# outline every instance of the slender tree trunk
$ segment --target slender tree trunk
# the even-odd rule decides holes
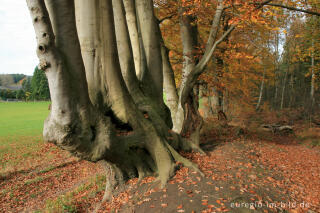
[[[141,63],[142,59],[141,58],[141,52],[140,47],[139,36],[137,20],[135,6],[135,4],[133,0],[123,0],[125,11],[125,13],[127,24],[128,29],[133,53],[135,68],[138,79],[141,80],[143,75],[142,71],[143,71]]]
[[[288,63],[288,68],[286,69],[285,76],[283,83],[281,98],[281,102],[280,109],[282,110],[284,106],[285,91],[287,81],[287,77],[290,64],[289,66],[289,61]]]
[[[211,117],[209,116],[213,114],[212,113],[211,102],[209,93],[208,89],[208,85],[204,82],[200,81],[202,82],[199,82],[199,100],[201,99],[202,104],[201,109],[201,116],[206,119],[206,118]]]
[[[275,71],[274,69],[275,77],[274,83],[275,89],[274,99],[273,101],[274,107],[277,107],[278,99],[278,92],[279,94],[278,90],[279,84],[278,86],[279,82],[278,79],[279,63],[279,35],[276,34],[275,36],[276,48],[276,54],[274,62],[275,64]]]
[[[265,76],[266,70],[265,65],[264,67],[263,76],[260,87],[259,97],[258,102],[256,106],[256,110],[259,110],[261,104],[262,98],[264,87]]]
[[[291,90],[290,95],[289,106],[287,107],[291,108],[294,104],[295,98],[294,79],[294,70],[295,70],[294,68],[290,76],[290,82]]]
[[[178,110],[179,100],[178,92],[177,92],[174,74],[171,64],[168,57],[169,51],[165,46],[163,41],[162,40],[161,52],[162,56],[163,68],[164,88],[165,95],[166,99],[166,103],[171,112],[171,116],[173,123],[173,130],[177,132],[179,132],[179,127],[177,126],[180,126],[177,122],[182,120],[183,116],[183,112],[182,110]]]
[[[218,114],[219,109],[220,110],[219,106],[220,108],[219,103],[219,93],[216,88],[212,88],[212,92],[213,94],[211,103],[212,105],[212,109],[214,109],[213,112],[213,114]]]
[[[312,46],[311,61],[311,87],[310,94],[311,106],[315,105],[314,104],[314,93],[315,89],[313,88],[315,88],[314,83],[315,85],[315,76],[314,65],[315,67],[314,61],[315,63],[314,54],[314,39],[312,39]]]
[[[274,103],[275,108],[277,106],[278,94],[278,84],[275,80],[275,89],[274,102]]]

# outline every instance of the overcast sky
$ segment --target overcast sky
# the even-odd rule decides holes
[[[0,9],[0,74],[11,73],[21,73],[29,75],[32,75],[35,67],[39,63],[35,51],[36,47],[35,33],[34,33],[32,24],[28,9],[25,0],[1,0]]]

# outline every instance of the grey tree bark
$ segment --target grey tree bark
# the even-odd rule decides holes
[[[153,99],[141,92],[139,81],[136,76],[134,59],[125,13],[123,1],[100,0],[79,2],[60,0],[27,0],[38,43],[37,52],[40,62],[38,67],[45,71],[48,79],[52,100],[52,109],[44,125],[44,139],[62,148],[83,159],[94,161],[104,160],[110,164],[118,180],[122,180],[136,176],[142,177],[155,173],[163,186],[173,174],[176,161],[182,162],[187,166],[198,171],[195,165],[178,154],[179,149],[190,150],[196,148],[172,132],[165,121],[166,117],[161,114],[164,110],[159,110],[153,105],[162,101],[159,97],[162,92],[162,80],[157,80],[156,89],[150,93],[159,95]],[[161,59],[160,46],[153,46],[157,41],[154,34],[148,35],[151,31],[149,27],[144,31],[141,27],[142,40],[147,62],[147,69],[154,82],[154,76],[162,75],[162,62],[159,70],[152,61],[151,55],[158,53]],[[142,10],[142,8],[150,8],[150,0],[145,0],[145,4],[137,5],[137,10],[140,16],[140,21],[144,23],[154,19],[153,12]],[[127,123],[134,131],[127,136],[117,136],[114,124],[118,122]]]
[[[174,111],[176,115],[173,121],[173,130],[189,138],[194,144],[199,145],[199,135],[202,124],[202,119],[198,111],[198,89],[197,80],[200,75],[204,72],[205,68],[217,46],[235,29],[235,26],[231,26],[219,39],[217,37],[221,18],[225,8],[222,0],[219,0],[215,14],[212,23],[209,36],[204,53],[200,61],[196,61],[194,57],[195,48],[197,45],[196,37],[197,38],[196,28],[192,22],[193,17],[184,14],[184,9],[181,7],[180,15],[181,37],[183,45],[183,71],[182,82],[180,86],[178,104],[177,106],[169,106],[171,111]]]
[[[256,106],[256,110],[259,110],[261,103],[263,92],[264,88],[264,84],[265,78],[266,68],[264,67],[263,75],[260,87],[259,98]]]

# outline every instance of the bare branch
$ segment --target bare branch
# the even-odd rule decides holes
[[[236,25],[232,25],[220,38],[216,41],[210,50],[207,56],[202,58],[200,62],[195,66],[194,70],[195,74],[199,72],[204,69],[206,65],[209,61],[211,57],[217,46],[218,45],[235,29]]]
[[[265,0],[265,1],[259,4],[258,5],[256,8],[256,9],[260,9],[261,8],[265,5],[270,3],[272,0]]]
[[[236,25],[232,25],[214,44],[207,55],[202,58],[201,60],[195,67],[188,76],[187,79],[186,86],[183,90],[181,94],[181,104],[184,105],[186,98],[193,88],[193,86],[196,82],[197,78],[201,75],[210,59],[213,53],[219,44],[226,39],[228,35],[235,29]]]
[[[306,10],[293,7],[285,5],[272,3],[266,3],[268,4],[264,4],[270,6],[279,7],[294,11],[306,13],[312,15],[320,16],[320,13],[315,11]]]
[[[254,4],[258,6],[254,9],[259,9],[265,5],[270,3],[270,2],[274,0],[266,0],[260,3],[248,3],[250,4]],[[224,7],[224,9],[234,8],[236,6],[242,6],[242,4],[231,4],[233,5]]]
[[[178,14],[174,13],[170,15],[161,19],[157,18],[156,17],[156,21],[159,23],[157,24],[160,24],[164,21],[172,18]]]
[[[272,3],[271,4],[272,0],[267,0],[260,3],[248,3],[251,4],[257,5],[255,9],[259,9],[263,7],[264,6],[270,6],[279,7],[290,10],[300,12],[306,13],[312,15],[320,16],[320,12],[319,12],[308,10],[301,9],[294,7],[286,5],[284,5],[276,3]],[[228,9],[237,6],[242,6],[242,4],[236,4],[238,5],[233,5],[225,7],[224,9]]]

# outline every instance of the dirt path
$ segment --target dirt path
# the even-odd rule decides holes
[[[128,184],[128,189],[113,199],[113,203],[107,203],[102,206],[100,212],[109,212],[113,210],[117,212],[213,212],[302,212],[314,213],[320,211],[320,196],[319,192],[320,186],[320,156],[319,148],[311,148],[297,144],[294,137],[283,137],[271,135],[264,135],[262,139],[254,135],[246,138],[217,138],[213,135],[209,135],[204,140],[209,142],[203,144],[203,149],[207,152],[207,156],[201,156],[195,153],[183,155],[199,165],[200,169],[206,174],[203,178],[199,174],[182,167],[164,189],[155,188],[153,182],[154,178],[147,178],[139,184],[135,179]],[[96,198],[82,202],[75,203],[80,211],[87,211],[83,206],[94,208],[91,204],[100,200],[102,196],[102,191]]]
[[[205,174],[204,178],[186,168],[182,168],[168,185],[166,189],[151,193],[139,194],[138,200],[129,207],[123,209],[125,212],[132,208],[136,212],[150,212],[151,207],[153,212],[248,212],[252,211],[261,212],[276,212],[281,209],[278,203],[289,203],[289,196],[281,189],[274,186],[271,180],[280,179],[278,175],[271,174],[270,170],[258,163],[255,158],[257,154],[249,148],[255,144],[245,140],[239,140],[230,142],[223,143],[215,147],[209,144],[205,146],[208,156],[201,156],[197,154],[186,154],[185,156],[197,163]],[[273,207],[270,206],[277,205]]]
[[[197,163],[205,175],[204,177],[184,167],[180,167],[173,179],[169,182],[166,188],[160,189],[154,186],[152,177],[146,178],[139,184],[136,179],[130,181],[127,185],[127,189],[115,197],[111,203],[105,203],[101,208],[100,212],[109,212],[113,210],[117,212],[205,212],[305,212],[320,212],[320,153],[319,148],[311,148],[298,144],[294,137],[284,137],[269,135],[255,135],[234,138],[226,137],[217,138],[212,134],[203,139],[203,148],[208,155],[204,156],[194,153],[181,153],[186,157]],[[63,192],[71,190],[94,175],[103,173],[102,169],[97,165],[81,161],[73,162],[70,158],[71,162],[44,172],[28,172],[15,175],[1,182],[0,212],[17,211],[43,208],[44,200],[50,197],[55,197]],[[72,204],[77,212],[87,212],[93,210],[95,205],[102,199],[103,190],[98,191],[92,196],[88,196],[89,192],[97,189],[93,187],[74,193]]]

